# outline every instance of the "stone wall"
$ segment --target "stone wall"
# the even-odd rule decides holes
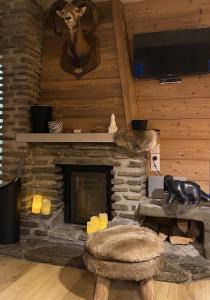
[[[29,110],[31,105],[37,102],[39,90],[39,85],[41,69],[41,56],[42,34],[43,22],[41,10],[33,0],[11,0],[9,1],[0,1],[0,9],[3,13],[2,39],[1,40],[0,52],[3,56],[4,77],[3,100],[4,109],[3,110],[3,136],[4,140],[3,147],[3,180],[8,181],[15,178],[19,161],[22,156],[26,157],[25,165],[22,177],[24,183],[23,194],[23,201],[22,205],[23,211],[26,209],[27,203],[26,187],[30,187],[32,180],[30,169],[30,155],[27,155],[28,151],[28,144],[17,144],[15,140],[16,133],[21,132],[28,132],[30,129]]]
[[[33,159],[31,164],[32,182],[30,188],[24,182],[23,188],[27,190],[31,197],[36,193],[41,194],[46,198],[51,199],[53,212],[49,220],[38,217],[31,216],[29,209],[28,214],[22,221],[22,233],[27,234],[48,235],[50,231],[57,225],[63,223],[63,181],[62,164],[95,165],[109,165],[113,166],[112,194],[112,206],[113,216],[118,216],[126,218],[134,218],[140,201],[145,195],[145,183],[146,179],[145,170],[145,155],[133,155],[120,148],[113,144],[96,144],[37,144],[32,146],[30,150],[30,155]],[[31,202],[29,208],[31,207]]]

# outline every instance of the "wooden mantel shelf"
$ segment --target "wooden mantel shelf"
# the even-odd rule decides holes
[[[20,133],[16,135],[16,140],[17,142],[34,143],[113,143],[114,141],[114,137],[112,133],[79,133],[81,134],[73,133],[62,133],[58,134],[40,133]]]

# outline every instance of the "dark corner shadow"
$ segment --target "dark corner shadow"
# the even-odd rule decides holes
[[[89,272],[84,270],[85,269],[77,269],[81,271],[81,276],[76,283],[72,285],[71,281],[72,273],[71,267],[66,266],[62,268],[59,275],[59,279],[64,286],[68,289],[68,291],[75,295],[75,298],[78,297],[85,300],[92,300],[94,295],[94,292],[96,280],[95,276]]]

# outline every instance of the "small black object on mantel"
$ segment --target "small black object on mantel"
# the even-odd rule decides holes
[[[202,191],[200,187],[197,183],[190,181],[185,181],[175,180],[174,181],[173,176],[168,175],[164,177],[164,182],[165,190],[169,192],[169,196],[167,200],[168,203],[172,203],[175,199],[178,199],[182,204],[187,205],[191,203],[197,205],[195,204],[200,204],[201,200],[208,202],[210,202],[210,196],[203,191]]]
[[[136,120],[138,119],[134,120],[131,121],[132,129],[135,130],[143,131],[147,129],[148,121],[149,120]]]
[[[49,131],[48,126],[48,122],[52,121],[52,108],[51,106],[39,105],[33,105],[35,106],[31,106],[31,111],[30,109],[31,116],[31,120],[32,132],[35,133],[48,133]]]

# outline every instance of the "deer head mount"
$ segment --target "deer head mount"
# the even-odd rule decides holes
[[[87,73],[95,69],[99,65],[100,61],[100,48],[99,41],[95,33],[96,28],[98,24],[98,16],[95,4],[90,0],[74,0],[70,2],[62,0],[58,0],[51,6],[51,10],[53,17],[53,22],[54,30],[55,34],[61,36],[65,36],[65,40],[62,53],[61,60],[61,66],[63,70],[73,75],[78,79]],[[87,26],[82,26],[81,22],[81,18],[89,12],[89,19],[87,24],[84,24]],[[58,17],[61,21],[59,27],[58,23]]]

